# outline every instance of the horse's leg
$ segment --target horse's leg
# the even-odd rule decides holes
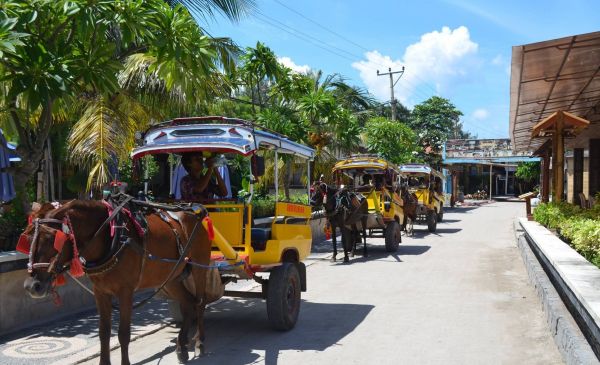
[[[121,346],[121,364],[126,365],[130,364],[128,353],[128,347],[130,342],[131,326],[131,320],[133,308],[133,290],[124,289],[119,294],[118,298],[119,300],[119,308],[120,314],[118,336],[119,342]]]
[[[213,285],[207,281],[208,273],[205,269],[193,268],[192,273],[194,284],[195,308],[196,312],[197,328],[194,340],[195,343],[194,348],[195,356],[200,356],[205,354],[205,347],[204,343],[205,339],[204,320],[204,315],[207,302],[205,298],[205,294],[207,289],[207,285]]]
[[[352,246],[351,257],[355,257],[357,244],[358,233],[358,229],[356,224],[354,224],[353,223],[351,232],[353,233],[351,234],[352,240]]]
[[[99,334],[101,350],[100,359],[100,365],[110,365],[110,346],[111,324],[112,308],[111,295],[94,290],[96,304],[99,315]]]
[[[334,262],[336,261],[337,251],[337,243],[336,230],[336,226],[332,220],[329,224],[330,224],[332,232],[332,239],[333,251],[333,255],[331,261]]]
[[[189,356],[187,349],[188,335],[189,329],[195,317],[195,299],[191,293],[187,290],[181,282],[177,281],[173,281],[168,284],[166,288],[169,295],[179,302],[182,315],[182,322],[180,331],[177,338],[176,349],[177,358],[180,363],[188,362]]]
[[[348,240],[353,240],[352,234],[350,230],[346,227],[342,225],[341,227],[342,235],[342,245],[344,252],[344,260],[342,260],[346,263],[349,262],[348,250],[349,242]]]
[[[197,304],[196,308],[197,318],[197,332],[195,340],[195,356],[201,356],[205,354],[205,347],[204,343],[205,339],[204,322],[204,315],[206,306],[206,302],[203,300],[202,302]]]
[[[366,257],[367,257],[367,237],[366,228],[367,218],[365,217],[366,218],[362,218],[361,222],[362,226],[363,246],[363,256]]]

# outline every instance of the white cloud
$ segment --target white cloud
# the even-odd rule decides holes
[[[472,118],[479,121],[484,120],[488,118],[490,114],[488,110],[483,108],[479,108],[479,109],[474,110],[472,114]]]
[[[297,65],[291,58],[287,57],[278,57],[278,62],[289,68],[293,71],[297,73],[301,73],[305,74],[309,72],[310,70],[310,66],[306,65]]]
[[[496,66],[500,66],[504,64],[504,60],[502,56],[502,55],[498,54],[491,62],[492,64]]]
[[[375,50],[365,54],[366,59],[352,64],[354,68],[358,70],[361,78],[371,93],[383,100],[389,100],[389,78],[376,75],[376,69],[386,73],[390,66],[394,72],[405,66],[405,72],[395,89],[395,97],[408,106],[414,105],[415,97],[423,99],[437,93],[442,93],[449,90],[457,83],[468,79],[470,71],[477,67],[476,55],[478,51],[478,44],[472,41],[468,30],[464,25],[453,30],[448,27],[443,27],[441,31],[434,31],[422,35],[419,42],[409,45],[406,49],[402,59],[395,60]]]

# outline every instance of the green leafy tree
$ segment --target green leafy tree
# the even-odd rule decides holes
[[[235,48],[227,39],[216,39],[206,36],[187,10],[181,4],[171,7],[163,1],[155,0],[87,1],[83,0],[63,1],[42,0],[24,1],[3,1],[0,11],[0,22],[2,91],[0,124],[18,135],[18,153],[24,161],[13,170],[17,186],[23,186],[37,170],[50,130],[59,123],[74,124],[69,140],[73,162],[91,171],[87,187],[100,186],[110,178],[108,162],[120,157],[128,158],[127,153],[132,144],[133,130],[144,127],[150,120],[180,114],[198,108],[200,103],[224,90],[222,72],[234,65]],[[220,11],[226,11],[238,1],[194,2],[212,9],[217,4],[223,5]]]
[[[463,114],[448,100],[437,96],[433,96],[422,103],[415,106],[408,121],[409,126],[417,133],[420,149],[420,156],[427,162],[432,165],[438,165],[441,161],[441,155],[442,147],[446,140],[454,137],[457,126],[460,118]]]
[[[416,161],[417,140],[415,132],[409,126],[402,122],[394,121],[381,117],[376,117],[369,120],[365,128],[365,134],[367,147],[370,152],[375,153],[394,163],[399,164]]]
[[[536,184],[540,176],[540,163],[536,161],[537,162],[520,162],[517,166],[515,173],[515,177],[519,178],[518,186],[521,193],[525,191],[532,190],[534,184]]]

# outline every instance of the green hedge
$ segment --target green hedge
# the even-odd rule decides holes
[[[275,195],[258,195],[253,197],[252,202],[252,214],[254,218],[270,217],[275,215]],[[289,202],[307,205],[307,194],[295,194],[290,196]],[[284,196],[280,195],[279,201],[286,201]]]
[[[533,214],[536,221],[550,229],[556,230],[559,235],[585,258],[600,268],[600,203],[590,209],[583,210],[576,206],[562,202],[560,203],[542,203],[535,209]]]

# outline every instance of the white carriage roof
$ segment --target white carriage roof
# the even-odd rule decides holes
[[[439,172],[438,171],[433,169],[427,165],[421,164],[406,164],[400,166],[400,170],[401,174],[416,174],[427,175],[431,174],[435,175],[439,177],[443,177],[443,175]]]
[[[312,148],[293,141],[285,136],[259,129],[248,122],[242,120],[219,117],[201,117],[203,118],[177,119],[164,123],[147,131],[140,147],[134,149],[131,155],[135,159],[147,154],[168,153],[180,153],[196,151],[206,151],[218,153],[235,153],[247,156],[261,149],[275,150],[279,153],[290,154],[306,159],[314,158],[315,153]],[[205,122],[217,120],[225,123],[207,124]]]

